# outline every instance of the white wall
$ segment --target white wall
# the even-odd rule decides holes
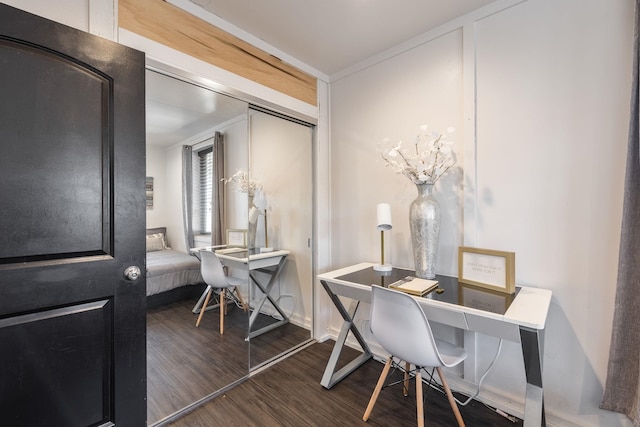
[[[251,168],[253,175],[263,186],[264,204],[255,203],[262,209],[267,208],[268,247],[290,250],[290,254],[283,270],[278,276],[278,281],[271,294],[277,300],[280,307],[295,325],[310,329],[312,321],[313,266],[312,249],[307,245],[313,234],[312,138],[312,128],[262,112],[252,111],[250,116]],[[265,247],[264,219],[262,215],[258,220],[256,247]],[[260,296],[260,292],[254,292],[253,296]]]
[[[3,0],[3,3],[86,32],[106,38],[113,41],[115,37],[116,10],[115,5],[117,0]]]
[[[450,139],[457,143],[452,148],[460,153],[464,142],[458,138],[462,136],[462,72],[461,31],[457,30],[399,56],[331,84],[332,158],[332,205],[334,242],[332,256],[336,267],[364,261],[379,262],[379,235],[376,231],[376,204],[383,202],[391,203],[393,228],[385,237],[385,242],[392,247],[391,262],[398,267],[413,267],[408,221],[410,204],[417,196],[417,189],[407,178],[394,172],[385,165],[377,151],[378,145],[387,136],[393,142],[414,140],[421,125],[428,124],[431,128],[443,130],[452,125],[458,130]],[[457,170],[438,181],[435,192],[441,204],[442,216],[438,273],[454,274],[457,247],[461,244],[461,207],[456,194],[461,182],[461,174]],[[464,159],[458,154],[459,166],[464,166]]]
[[[225,162],[226,178],[230,177],[239,170],[247,171],[249,163],[249,146],[248,111],[247,117],[243,120],[221,130],[224,134],[225,138]],[[248,229],[248,194],[240,192],[237,188],[234,183],[228,183],[225,189],[226,205],[223,229]]]
[[[88,22],[90,0],[58,0],[57,5],[55,0],[3,0],[3,3],[37,15],[38,15],[89,33],[89,20]]]
[[[226,167],[231,173],[240,168],[245,168],[248,161],[247,146],[247,121],[245,116],[236,120],[202,133],[199,137],[168,147],[165,151],[166,179],[165,183],[166,193],[166,199],[163,216],[169,240],[175,250],[186,252],[182,208],[182,145],[187,144],[195,144],[213,136],[216,130],[225,134]],[[244,214],[244,219],[240,216],[231,214],[231,207],[225,212],[227,223],[226,228],[237,228],[246,229],[247,222],[246,209],[241,210]],[[246,195],[227,188],[227,196],[230,200],[229,205],[240,203],[243,207],[247,206]]]
[[[335,268],[362,261],[377,261],[378,244],[375,229],[375,204],[384,201],[392,204],[394,227],[392,233],[392,263],[411,268],[408,207],[416,193],[411,182],[383,167],[375,152],[377,143],[386,136],[396,140],[413,138],[420,124],[426,123],[441,129],[451,124],[459,129],[456,147],[464,175],[451,175],[437,186],[437,196],[446,214],[443,220],[437,271],[443,274],[456,274],[455,249],[461,244],[516,252],[516,279],[519,284],[551,289],[554,294],[547,324],[544,360],[545,402],[549,425],[606,426],[631,425],[623,415],[599,410],[607,364],[615,290],[630,91],[633,20],[633,1],[534,0],[526,1],[501,1],[415,40],[414,46],[391,52],[387,59],[342,76],[331,84],[332,180],[332,261]],[[494,369],[488,377],[481,396],[521,416],[524,392],[524,370],[519,345],[506,342]],[[496,352],[497,340],[478,335],[479,371],[483,371]],[[334,335],[340,319],[334,311]]]
[[[176,145],[166,149],[165,157],[166,171],[166,175],[165,188],[167,193],[164,208],[165,225],[167,228],[167,236],[172,248],[178,251],[186,253],[186,245],[184,235],[184,231],[182,211],[182,154],[181,145]]]
[[[154,178],[154,199],[152,208],[146,210],[146,224],[147,228],[159,227],[166,226],[168,220],[166,215],[167,209],[167,183],[166,177],[167,173],[166,168],[166,150],[162,147],[157,147],[147,144],[146,149],[146,176]]]

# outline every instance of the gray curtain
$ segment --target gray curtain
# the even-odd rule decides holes
[[[618,272],[613,325],[606,383],[601,408],[626,414],[633,422],[635,427],[640,427],[640,121],[639,64],[640,0],[636,0],[635,15],[633,76],[626,170],[624,189],[624,199]]]
[[[225,177],[224,162],[224,136],[221,132],[216,132],[214,137],[213,150],[213,172],[212,189],[211,242],[212,245],[220,245],[224,243],[226,239],[223,233],[224,215],[224,184],[221,180]]]
[[[183,146],[182,153],[182,178],[183,200],[183,214],[184,230],[186,250],[189,251],[194,247],[193,216],[193,151],[191,146]]]

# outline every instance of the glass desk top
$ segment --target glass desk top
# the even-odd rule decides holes
[[[514,294],[506,294],[458,282],[456,277],[437,275],[438,287],[421,298],[426,298],[486,311],[504,315],[520,290],[517,286]],[[398,268],[394,268],[388,272],[375,271],[372,266],[345,275],[336,277],[336,279],[363,285],[370,285],[374,284],[386,287],[409,276],[415,276],[415,271]]]
[[[231,257],[243,259],[249,257],[249,256],[259,254],[259,250],[257,249],[253,249],[240,248],[236,249],[231,249],[221,253],[225,255]]]
[[[221,255],[227,257],[242,259],[248,259],[255,260],[253,259],[263,258],[278,257],[289,253],[289,251],[279,250],[281,249],[275,249],[267,251],[263,251],[259,248],[232,248],[234,247],[214,251],[217,255]]]

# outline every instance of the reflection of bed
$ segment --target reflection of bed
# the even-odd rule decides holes
[[[147,229],[146,275],[147,279],[146,294],[148,298],[148,306],[151,300],[168,299],[168,301],[181,299],[198,294],[203,291],[201,286],[187,286],[191,285],[201,285],[203,281],[200,271],[200,262],[196,257],[173,250],[167,244],[165,227]]]

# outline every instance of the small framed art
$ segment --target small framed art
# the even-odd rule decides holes
[[[228,247],[247,247],[247,229],[227,229],[227,237],[226,241]]]
[[[511,294],[515,293],[515,253],[495,250],[467,247],[459,247],[458,268],[458,281],[504,293]]]
[[[154,189],[154,178],[152,177],[146,177],[146,208],[148,209],[152,209],[153,207]]]

